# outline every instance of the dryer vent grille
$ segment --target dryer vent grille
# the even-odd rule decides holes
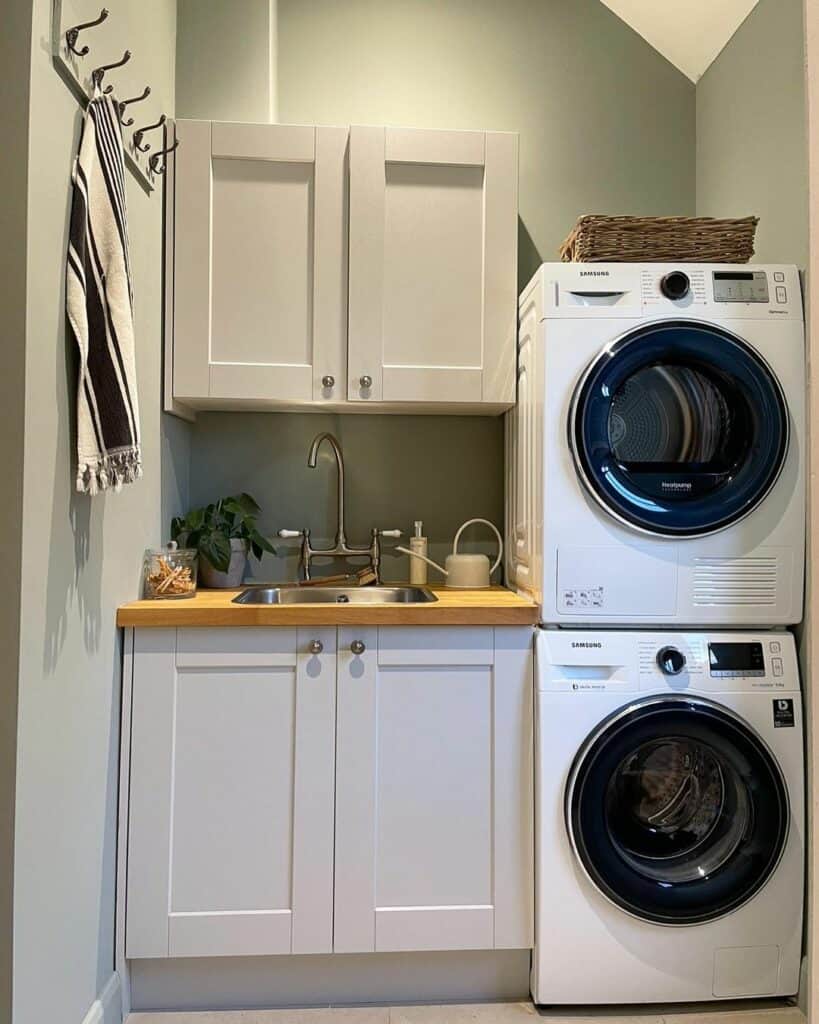
[[[712,557],[694,559],[694,589],[693,602],[695,606],[737,606],[766,607],[775,605],[778,586],[778,558],[774,556],[762,556],[735,559]]]

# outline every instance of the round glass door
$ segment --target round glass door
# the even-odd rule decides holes
[[[608,899],[635,917],[662,924],[693,924],[712,920],[734,911],[758,892],[776,868],[785,845],[789,823],[787,792],[778,764],[759,737],[728,710],[706,699],[653,697],[623,709],[608,720],[586,742],[573,766],[566,792],[567,825],[572,846],[589,878]]]
[[[788,448],[788,413],[779,383],[763,360],[739,338],[714,326],[695,322],[664,322],[634,330],[604,351],[589,367],[575,395],[571,412],[570,438],[578,474],[594,498],[613,516],[636,529],[664,536],[697,536],[717,531],[744,517],[763,500],[780,473]]]

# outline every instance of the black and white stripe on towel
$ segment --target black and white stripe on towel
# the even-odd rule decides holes
[[[69,329],[79,350],[77,401],[77,490],[93,494],[110,487],[117,489],[142,475],[134,344],[133,303],[129,256],[122,134],[115,99],[98,91],[88,104],[73,174],[73,192],[66,271],[66,304]]]

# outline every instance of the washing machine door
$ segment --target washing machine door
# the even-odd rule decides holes
[[[566,821],[571,845],[589,879],[605,897],[631,915],[646,921],[669,925],[687,925],[714,920],[735,911],[762,888],[779,863],[789,831],[788,793],[779,765],[761,738],[730,710],[704,698],[648,697],[616,712],[588,738],[573,764],[566,790]]]
[[[570,414],[569,435],[577,472],[591,495],[608,513],[636,530],[666,537],[701,536],[725,528],[751,512],[765,498],[782,469],[788,448],[789,424],[785,396],[773,372],[756,351],[738,337],[715,325],[693,321],[668,321],[640,326],[610,345],[590,364],[575,393]]]

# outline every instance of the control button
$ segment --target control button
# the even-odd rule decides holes
[[[660,289],[663,295],[672,300],[680,300],[686,297],[690,290],[690,280],[687,274],[681,271],[672,271],[664,276],[660,282]]]
[[[769,645],[770,652],[773,654],[779,654],[781,651],[781,643],[778,641],[771,641]]]
[[[783,286],[776,286],[776,301],[783,304],[787,302],[787,289]]]
[[[783,664],[783,659],[775,656],[772,660],[772,665],[773,675],[776,677],[780,677],[784,674]]]
[[[779,283],[785,281],[785,274],[782,272],[774,272],[773,277],[774,281]]]
[[[657,655],[657,663],[662,672],[666,675],[676,676],[682,672],[686,663],[686,659],[683,653],[679,649],[669,646],[661,649]]]

